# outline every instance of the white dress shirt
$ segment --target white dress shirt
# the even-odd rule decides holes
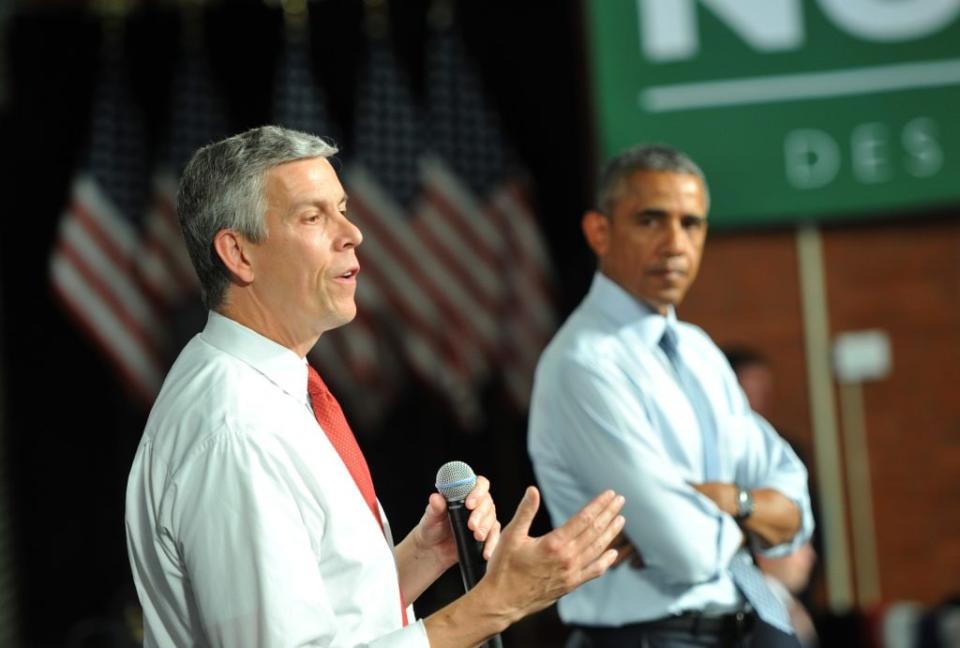
[[[388,528],[385,536],[335,449],[316,421],[307,396],[307,363],[292,351],[221,315],[210,313],[206,328],[186,345],[166,379],[149,418],[129,476],[126,500],[126,528],[130,561],[144,616],[145,646],[180,648],[191,646],[257,647],[262,648],[299,646],[421,648],[429,646],[422,621],[403,627],[397,572]]]
[[[599,272],[587,296],[551,341],[538,363],[532,398],[528,442],[534,469],[554,524],[560,524],[603,489],[611,488],[624,495],[625,533],[640,552],[646,566],[640,570],[624,563],[566,596],[559,603],[559,614],[566,623],[595,626],[614,626],[651,620],[693,610],[717,615],[743,607],[743,600],[727,569],[744,538],[735,520],[689,484],[704,482],[703,447],[697,417],[658,344],[668,323],[676,329],[679,354],[700,383],[711,407],[718,435],[720,480],[749,488],[770,487],[795,500],[802,513],[802,528],[790,544],[773,550],[785,553],[808,538],[813,526],[804,465],[767,422],[752,412],[723,354],[700,328],[677,321],[672,309],[665,318],[651,310]]]

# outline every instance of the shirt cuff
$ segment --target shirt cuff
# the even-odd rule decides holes
[[[372,641],[369,644],[369,648],[428,648],[430,646],[425,627],[422,620],[418,620],[401,629]]]
[[[784,543],[770,547],[761,548],[759,552],[765,556],[776,557],[780,557],[788,555],[796,551],[802,545],[810,540],[815,524],[810,505],[808,500],[801,501],[791,498],[791,499],[801,512],[801,524],[796,534],[788,541]]]

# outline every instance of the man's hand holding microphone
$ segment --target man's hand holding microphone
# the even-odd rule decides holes
[[[404,542],[397,546],[398,567],[401,573],[401,585],[406,600],[413,601],[429,583],[423,578],[424,583],[405,582],[402,553],[422,565],[430,560],[431,569],[422,571],[441,573],[459,560],[467,593],[424,621],[431,648],[449,648],[480,645],[493,639],[492,645],[498,645],[495,636],[517,621],[549,606],[562,596],[584,583],[603,574],[617,561],[618,553],[611,544],[623,528],[624,520],[620,513],[625,499],[610,490],[597,496],[562,526],[543,536],[533,538],[528,532],[540,505],[540,493],[535,487],[528,487],[510,523],[501,530],[486,478],[475,476],[469,466],[460,462],[448,462],[438,472],[437,485],[443,497],[433,494],[422,519]],[[445,521],[449,510],[450,524]]]

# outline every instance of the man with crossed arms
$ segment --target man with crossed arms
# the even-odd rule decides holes
[[[627,497],[625,539],[639,554],[643,567],[624,564],[559,601],[562,621],[579,629],[574,640],[595,648],[633,647],[748,646],[756,623],[767,623],[781,645],[796,646],[785,610],[776,602],[753,563],[747,546],[784,554],[808,539],[812,524],[805,468],[787,444],[749,406],[723,354],[700,328],[677,320],[675,309],[696,277],[707,231],[708,192],[702,171],[684,154],[663,146],[636,146],[613,159],[602,172],[596,208],[583,215],[582,230],[600,265],[588,294],[549,344],[539,361],[532,399],[528,445],[534,468],[555,524],[584,504],[598,487],[614,489]]]

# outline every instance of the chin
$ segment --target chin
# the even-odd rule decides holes
[[[356,317],[357,313],[357,309],[355,305],[351,305],[351,307],[338,311],[336,319],[337,320],[336,327],[339,327],[347,324],[353,321]]]
[[[357,312],[355,308],[349,310],[345,309],[329,312],[323,319],[322,334],[341,327],[349,323],[355,318]]]
[[[678,290],[671,290],[660,295],[660,302],[665,306],[678,306],[682,301],[685,294],[685,291],[677,289]]]

